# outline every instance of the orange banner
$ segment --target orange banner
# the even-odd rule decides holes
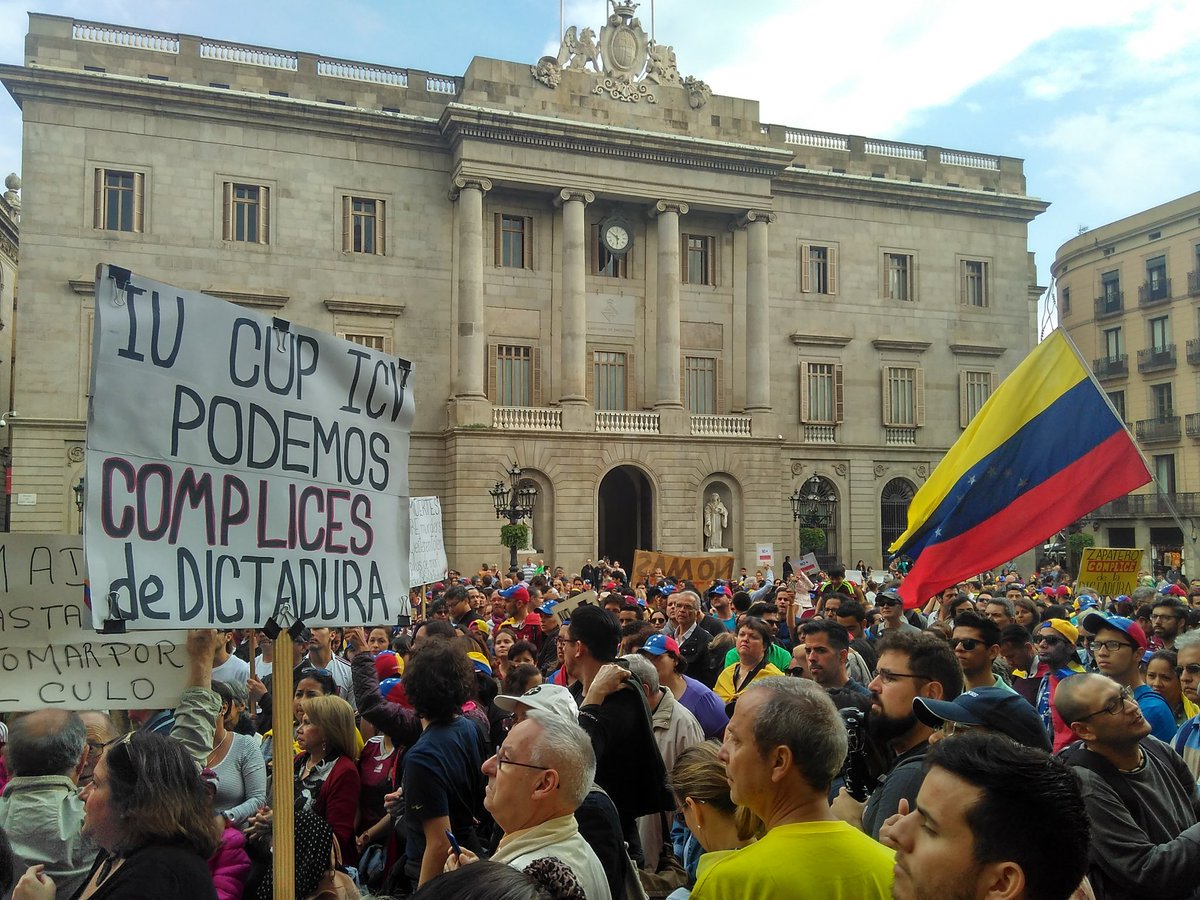
[[[701,592],[717,580],[730,581],[733,576],[734,556],[718,554],[675,555],[652,551],[636,550],[634,556],[632,578],[633,583],[640,582],[660,568],[664,576],[676,582],[691,581]]]

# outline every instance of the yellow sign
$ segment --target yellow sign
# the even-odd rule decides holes
[[[679,583],[686,580],[694,583],[699,591],[703,591],[716,580],[732,580],[734,559],[732,555],[705,554],[689,555],[674,555],[650,551],[636,550],[634,557],[631,583],[640,582],[660,568],[664,576]]]
[[[1089,587],[1101,596],[1114,596],[1131,594],[1137,585],[1138,572],[1142,565],[1143,551],[1139,549],[1109,548],[1083,548],[1077,584],[1080,588]]]

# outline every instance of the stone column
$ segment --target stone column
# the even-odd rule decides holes
[[[454,178],[451,198],[458,203],[458,244],[457,269],[458,301],[456,366],[454,385],[455,414],[453,424],[490,424],[490,421],[476,421],[485,417],[487,404],[485,370],[486,336],[483,296],[483,196],[493,186],[488,179],[458,176]]]
[[[658,201],[650,212],[657,218],[658,269],[657,279],[656,362],[656,386],[654,406],[656,410],[682,410],[680,390],[680,243],[679,216],[688,213],[689,206],[684,202]]]
[[[592,192],[564,188],[554,201],[562,207],[563,246],[562,255],[562,329],[560,383],[560,399],[565,411],[568,406],[586,407],[586,374],[587,368],[586,337],[587,333],[586,298],[587,239],[584,207],[596,199]]]
[[[776,218],[773,213],[752,209],[739,219],[738,224],[747,230],[746,315],[746,411],[751,414],[771,412],[770,387],[770,336],[768,274],[768,224]]]

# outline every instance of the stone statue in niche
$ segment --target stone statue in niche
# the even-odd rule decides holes
[[[704,533],[706,540],[706,549],[710,551],[726,551],[727,549],[723,544],[724,530],[728,527],[729,517],[729,511],[722,501],[718,493],[714,491],[710,496],[704,508]]]

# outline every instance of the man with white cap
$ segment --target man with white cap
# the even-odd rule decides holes
[[[623,840],[620,820],[615,806],[607,794],[595,784],[593,779],[585,796],[574,813],[579,833],[598,859],[607,880],[608,895],[617,900],[624,897],[624,875],[629,864]],[[577,723],[578,707],[569,690],[559,685],[545,683],[531,688],[522,695],[498,695],[494,702],[497,707],[513,713],[515,723],[509,737],[532,712],[543,717],[553,716],[570,723]],[[591,776],[594,780],[594,751]],[[497,817],[497,822],[504,828],[503,822]]]

